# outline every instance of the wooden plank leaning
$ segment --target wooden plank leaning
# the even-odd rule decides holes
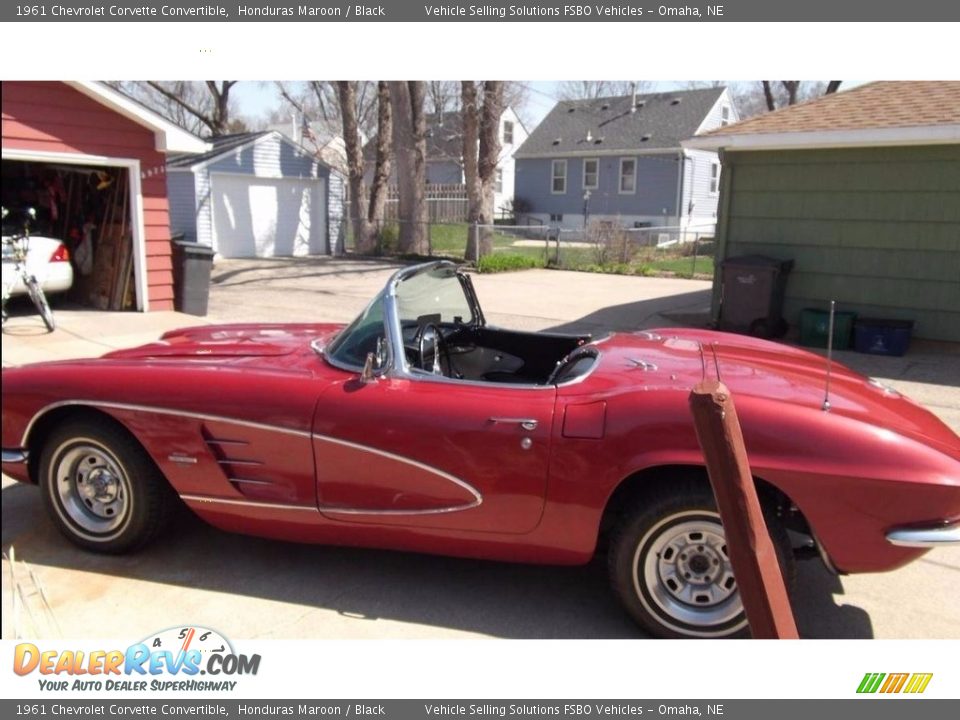
[[[703,452],[710,481],[724,528],[728,551],[744,609],[754,638],[777,639],[795,639],[799,637],[789,599],[775,550],[765,523],[748,461],[741,428],[731,394],[725,385],[716,380],[704,380],[696,385],[688,397],[699,443]]]

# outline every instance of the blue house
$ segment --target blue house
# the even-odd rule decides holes
[[[725,87],[558,102],[516,153],[515,205],[523,210],[520,222],[553,226],[569,230],[583,230],[589,223],[604,222],[623,228],[670,227],[711,234],[715,227],[720,184],[720,163],[716,152],[681,148],[681,141],[740,119]]]

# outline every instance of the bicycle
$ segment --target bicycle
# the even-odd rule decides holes
[[[7,303],[18,280],[22,283],[48,330],[52,332],[56,327],[54,317],[48,301],[35,275],[27,270],[27,258],[29,247],[29,222],[36,218],[36,210],[30,207],[25,213],[27,217],[24,222],[22,232],[3,238],[3,263],[15,263],[14,271],[8,277],[5,272],[2,294],[2,323],[5,324],[7,317]],[[3,207],[1,217],[5,220],[10,212]]]

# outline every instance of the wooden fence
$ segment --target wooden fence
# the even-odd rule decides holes
[[[428,221],[434,223],[456,223],[465,222],[467,217],[468,204],[465,185],[461,184],[426,184],[426,196],[428,211]],[[385,220],[392,221],[399,220],[399,191],[397,185],[390,185],[388,189],[388,194],[385,209]]]

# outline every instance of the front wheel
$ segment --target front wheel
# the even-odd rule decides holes
[[[730,560],[723,529],[709,485],[677,482],[669,491],[659,491],[646,497],[624,516],[617,527],[610,547],[609,564],[612,585],[624,606],[637,622],[655,636],[669,638],[720,638],[749,637],[749,630]],[[771,513],[765,515],[786,583],[792,579],[792,552],[786,531]]]
[[[56,428],[47,439],[42,450],[39,470],[44,502],[50,515],[63,534],[76,544],[88,549],[108,553],[121,553],[138,548],[152,539],[163,529],[172,508],[173,496],[171,488],[139,444],[122,428],[104,419],[92,418],[82,421],[69,421]]]
[[[29,296],[37,309],[47,328],[50,332],[54,331],[56,326],[52,311],[45,294],[34,276],[30,276],[27,280],[26,284]]]

